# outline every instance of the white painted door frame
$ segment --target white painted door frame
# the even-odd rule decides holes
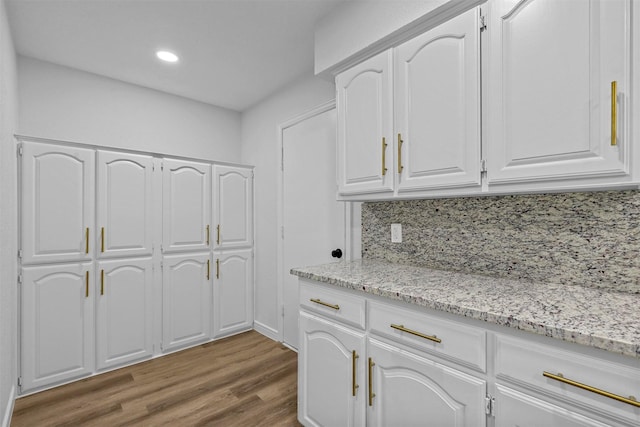
[[[336,108],[335,98],[322,104],[308,111],[294,117],[282,123],[278,127],[278,145],[280,154],[279,159],[277,205],[278,209],[277,236],[277,290],[278,330],[277,335],[280,342],[284,342],[284,275],[290,273],[284,270],[284,242],[283,238],[284,216],[284,173],[283,169],[284,153],[283,137],[285,130],[298,124],[306,120]],[[354,246],[352,235],[352,228],[353,204],[347,203],[345,211],[345,234],[344,238],[345,242],[345,259],[349,260],[352,259],[352,250]],[[335,177],[336,187],[337,192],[337,177]]]

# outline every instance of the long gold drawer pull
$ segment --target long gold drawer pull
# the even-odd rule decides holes
[[[340,308],[340,306],[336,304],[335,305],[333,304],[327,303],[318,299],[310,299],[311,302],[321,305],[331,308],[335,310],[339,310]]]
[[[402,152],[401,148],[404,141],[402,140],[401,135],[399,132],[397,137],[398,155],[398,173],[401,174],[403,169],[402,160]]]
[[[89,272],[88,270],[85,274],[85,297],[89,297]]]
[[[210,244],[210,227],[208,224],[206,227],[206,243],[208,247]]]
[[[617,146],[617,81],[612,81],[611,84],[611,146]]]
[[[386,138],[384,136],[382,139],[382,176],[386,175],[387,170],[388,170],[386,166],[386,149],[388,145],[386,142]]]
[[[88,254],[89,252],[89,236],[90,234],[89,227],[87,227],[85,232],[85,236],[86,244],[85,253]]]
[[[216,259],[216,279],[219,279],[220,277],[220,266],[219,259]]]
[[[101,272],[101,295],[104,295],[104,269],[102,269]]]
[[[391,324],[390,327],[400,331],[408,333],[428,340],[433,341],[437,343],[441,343],[443,341],[434,335],[427,335],[404,327],[403,325]]]
[[[359,389],[359,385],[356,384],[356,360],[360,357],[354,349],[352,352],[352,396],[356,396],[356,391],[358,387]]]
[[[210,260],[207,260],[207,280],[210,280]]]
[[[101,227],[101,252],[104,252],[104,227]]]
[[[220,245],[220,224],[218,224],[217,227],[217,241],[216,239],[217,245]]]
[[[372,386],[373,386],[372,380],[373,370],[373,366],[375,366],[375,364],[372,359],[373,358],[368,358],[368,380],[369,402],[369,406],[372,406],[373,402],[373,398],[376,396],[373,392]]]
[[[640,407],[640,404],[635,397],[631,396],[627,398],[622,396],[611,393],[579,382],[565,378],[561,373],[554,374],[544,371],[543,376],[560,382],[574,386],[578,388],[592,392],[615,400],[629,404],[633,406]]]

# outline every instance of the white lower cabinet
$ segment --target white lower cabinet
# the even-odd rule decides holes
[[[367,416],[367,424],[371,426],[423,426],[427,420],[429,425],[459,427],[480,427],[486,425],[486,418],[484,406],[484,399],[486,395],[486,382],[418,355],[374,339],[369,339],[367,349],[367,366],[369,370],[369,410]]]
[[[365,357],[365,341],[364,334],[334,322],[322,319],[302,311],[300,317],[298,395],[299,421],[307,426],[363,426],[365,422],[365,407],[367,390],[364,365]]]
[[[168,256],[163,256],[163,296],[162,347],[163,351],[175,349],[207,340],[210,336],[212,298],[211,293],[211,262],[209,253]]]
[[[215,272],[213,279],[213,313],[214,317],[213,326],[213,337],[219,337],[251,329],[253,325],[253,249],[248,249],[214,254]]]
[[[98,262],[97,270],[96,311],[96,343],[97,369],[104,369],[152,356],[153,352],[152,333],[152,285],[153,275],[151,258]]]
[[[94,321],[94,279],[92,263],[73,264],[30,267],[23,268],[21,303],[21,365],[22,391],[41,388],[50,384],[64,382],[89,374],[93,371],[94,353],[93,341]]]

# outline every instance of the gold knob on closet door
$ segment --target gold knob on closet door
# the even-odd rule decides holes
[[[387,170],[388,170],[386,166],[386,149],[388,145],[386,142],[386,138],[384,136],[382,139],[382,176],[386,175]]]
[[[617,81],[612,81],[611,84],[611,146],[617,146]]]
[[[398,133],[397,138],[398,159],[398,173],[401,174],[404,167],[403,168],[402,161],[402,150],[401,148],[404,141],[402,140],[401,135],[402,134]]]

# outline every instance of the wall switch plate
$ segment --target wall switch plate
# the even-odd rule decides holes
[[[402,228],[401,224],[391,224],[391,242],[394,243],[401,243],[402,241]]]

